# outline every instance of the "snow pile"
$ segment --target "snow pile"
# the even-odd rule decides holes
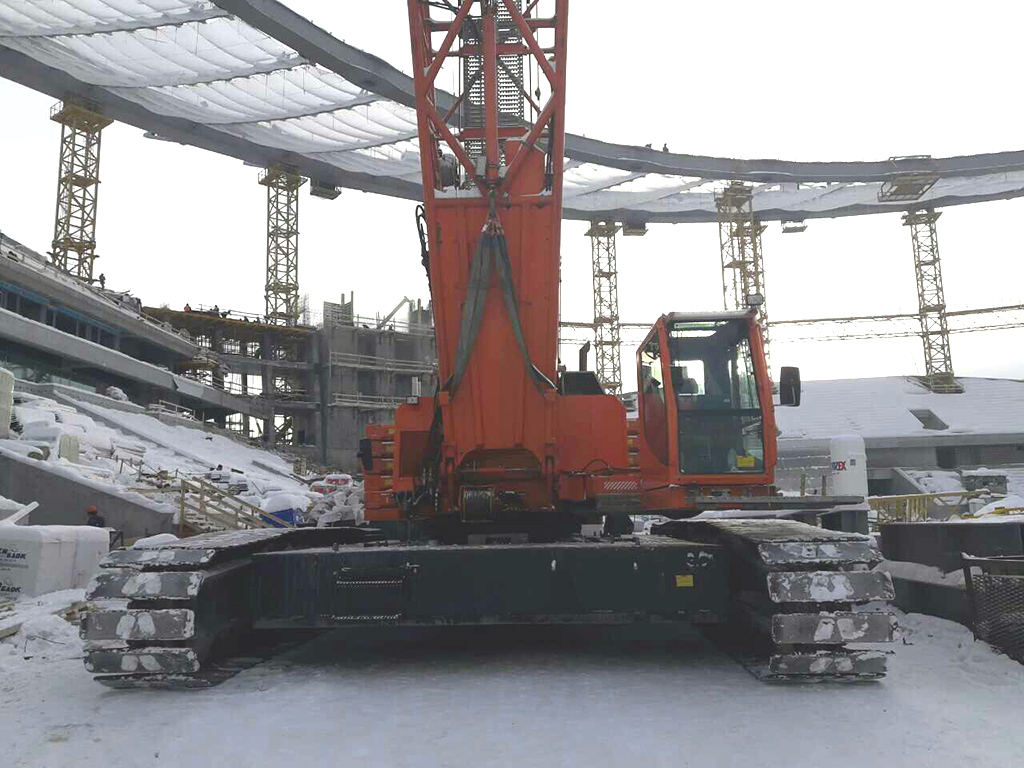
[[[0,496],[0,520],[6,518],[15,512],[19,511],[24,505],[16,501]]]
[[[78,629],[58,615],[48,615],[29,620],[23,623],[17,634],[0,642],[0,667],[5,666],[13,660],[22,661],[29,659],[54,659],[79,658],[82,654],[82,647]]]
[[[965,477],[984,477],[994,475],[1000,475],[1005,477],[1007,474],[1003,469],[990,469],[986,467],[978,467],[980,468],[963,470],[961,474]]]
[[[319,528],[345,522],[361,523],[364,519],[363,484],[357,481],[352,481],[351,485],[321,496],[315,501],[308,514],[311,522],[315,522]]]
[[[17,632],[0,640],[0,671],[10,670],[31,660],[55,660],[82,657],[82,647],[78,629],[57,614],[84,600],[85,589],[73,589],[60,591],[17,601],[11,611],[0,613],[0,633],[18,626]]]
[[[133,549],[152,547],[169,544],[177,541],[180,539],[173,534],[167,533],[163,533],[138,539],[130,546]]]
[[[1014,494],[1010,494],[1004,498],[991,502],[974,513],[973,517],[964,519],[975,522],[990,522],[994,523],[1018,521],[1024,522],[1024,512],[1018,511],[1024,509],[1024,497]]]
[[[952,471],[933,470],[919,471],[908,470],[907,472],[918,485],[924,493],[962,492],[964,488],[959,473]]]
[[[262,500],[259,505],[262,511],[281,520],[299,523],[305,522],[307,518],[307,511],[317,494],[311,492],[301,493],[275,493]]]
[[[129,398],[123,390],[115,386],[109,386],[105,392],[106,396],[114,400],[122,402],[130,402]]]
[[[963,570],[959,569],[946,573],[937,567],[911,562],[886,560],[876,566],[876,570],[887,572],[894,578],[898,578],[964,589],[965,581]]]

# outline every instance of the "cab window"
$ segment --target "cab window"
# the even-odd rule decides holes
[[[680,472],[693,474],[754,473],[764,471],[764,445],[755,367],[752,357],[747,324],[742,318],[712,321],[678,322],[671,325],[669,334],[671,389],[678,410],[679,458]]]

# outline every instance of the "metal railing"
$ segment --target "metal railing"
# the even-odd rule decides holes
[[[351,407],[370,410],[393,410],[406,402],[406,398],[340,393],[335,393],[332,405],[336,406]]]
[[[969,499],[988,494],[987,488],[973,491],[954,491],[906,495],[869,497],[868,502],[871,509],[877,513],[878,524],[889,523],[923,522],[931,520],[930,511],[934,504],[938,504],[952,508],[962,505]]]
[[[179,478],[177,483],[160,487],[141,487],[126,489],[151,498],[157,496],[174,497],[179,509],[178,528],[179,536],[187,533],[189,529],[200,532],[278,527],[292,528],[294,524],[222,490],[203,478]]]
[[[163,400],[158,401],[147,406],[147,411],[158,413],[168,413],[183,418],[198,421],[193,409]]]
[[[798,492],[800,496],[815,495],[827,495],[829,480],[831,473],[830,455],[817,453],[797,456],[792,455],[780,456],[775,467],[775,480],[777,486],[787,491]]]
[[[435,363],[428,361],[412,361],[341,352],[332,352],[330,358],[331,366],[347,367],[389,371],[414,374],[431,372],[437,367]]]
[[[312,322],[316,325],[324,327],[355,327],[382,331],[387,330],[416,336],[433,337],[434,331],[433,325],[413,323],[393,319],[389,320],[380,327],[383,320],[381,316],[373,317],[354,315],[337,311],[332,311],[323,316],[319,322],[315,315],[320,313],[311,312]]]

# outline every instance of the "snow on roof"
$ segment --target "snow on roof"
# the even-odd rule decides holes
[[[827,439],[836,435],[855,434],[867,438],[948,436],[962,434],[1003,434],[1024,433],[1024,380],[957,377],[964,388],[963,394],[934,394],[912,379],[902,377],[870,378],[803,382],[801,406],[777,408],[775,413],[782,439]],[[946,429],[927,429],[922,421],[935,424],[929,411]]]
[[[907,468],[902,471],[916,482],[925,493],[936,493],[961,492],[965,490],[959,472],[944,470],[924,470]]]

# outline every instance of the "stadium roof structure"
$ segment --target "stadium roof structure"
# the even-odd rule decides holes
[[[412,78],[381,59],[340,41],[274,0],[0,0],[0,76],[63,100],[69,92],[99,105],[107,116],[165,139],[207,149],[260,166],[285,164],[324,184],[411,199],[421,198]],[[717,158],[663,152],[568,134],[566,144],[563,212],[566,219],[612,219],[631,222],[704,222],[717,220],[715,193],[727,180],[752,182],[755,208],[759,220],[794,220],[868,214],[1005,199],[1024,195],[1024,151],[943,158],[918,157],[864,162],[798,162]],[[934,183],[918,198],[886,200],[885,189],[922,176]],[[450,94],[438,92],[437,105],[443,112],[456,102]]]

